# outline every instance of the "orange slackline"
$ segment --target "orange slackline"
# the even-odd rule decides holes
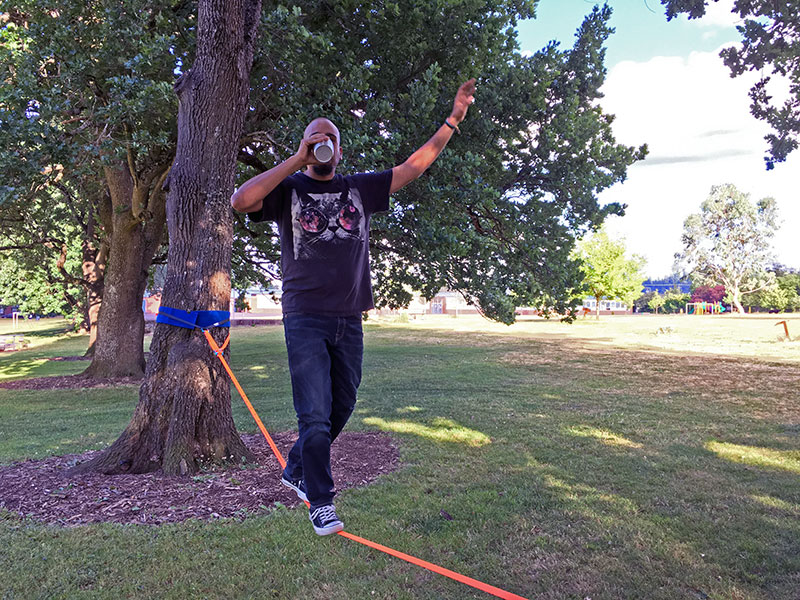
[[[528,600],[523,597],[450,570],[440,566],[360,537],[342,530],[338,535],[421,567],[505,600]],[[222,353],[230,338],[230,333],[224,344],[220,348],[207,329],[202,329],[204,334],[213,352],[220,360],[273,452],[282,468],[286,467],[286,462],[262,422],[229,366]],[[306,501],[306,506],[310,504]]]

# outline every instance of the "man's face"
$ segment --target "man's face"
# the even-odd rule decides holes
[[[340,162],[342,157],[342,150],[340,144],[340,136],[338,128],[330,121],[324,118],[316,118],[307,127],[304,133],[304,138],[317,133],[325,134],[333,143],[334,147],[333,157],[328,163],[320,165],[312,165],[312,169],[317,175],[324,176],[328,175],[334,171],[336,167]]]

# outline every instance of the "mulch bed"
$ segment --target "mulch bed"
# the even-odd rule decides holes
[[[36,521],[68,527],[99,522],[158,524],[184,521],[189,519],[212,520],[223,518],[237,518],[268,513],[278,502],[289,507],[301,504],[294,493],[279,483],[281,468],[261,434],[241,434],[242,439],[256,456],[256,464],[198,473],[194,476],[166,476],[160,472],[136,475],[118,475],[86,474],[68,478],[66,472],[69,468],[94,456],[98,451],[26,461],[0,467],[0,507]],[[367,485],[380,475],[395,470],[399,464],[399,454],[391,437],[383,433],[344,432],[338,437],[331,450],[331,462],[336,490]],[[296,433],[273,434],[276,444],[285,457],[296,438]]]
[[[92,379],[77,373],[77,375],[55,376],[32,378],[0,382],[0,388],[4,389],[21,390],[79,389],[90,388],[100,388],[115,387],[123,385],[141,385],[142,377],[115,377],[100,379]]]
[[[25,390],[76,389],[89,388],[101,388],[114,387],[122,385],[140,385],[143,377],[130,377],[90,378],[80,374],[73,375],[40,377],[0,382],[0,389]],[[61,362],[88,361],[92,359],[82,356],[64,356],[50,358],[46,360]],[[146,356],[150,354],[145,352]]]

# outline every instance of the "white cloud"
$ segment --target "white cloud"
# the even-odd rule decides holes
[[[766,143],[763,138],[768,128],[750,115],[748,91],[753,79],[745,77],[732,79],[716,51],[708,53],[693,52],[689,57],[657,57],[645,62],[621,62],[611,70],[603,90],[606,95],[602,102],[605,110],[616,115],[614,130],[619,142],[631,145],[648,144],[650,152],[647,160],[632,167],[627,181],[605,192],[601,197],[602,202],[620,202],[628,204],[627,216],[609,220],[611,232],[625,237],[630,250],[648,257],[648,274],[655,277],[671,272],[674,252],[679,251],[683,220],[690,214],[697,211],[713,185],[731,182],[754,199],[775,196],[784,222],[775,239],[776,255],[781,262],[800,268],[800,244],[796,241],[800,228],[800,209],[795,174],[800,171],[800,154],[790,155],[790,160],[767,173],[763,160]]]

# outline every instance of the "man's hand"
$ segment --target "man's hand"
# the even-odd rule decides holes
[[[322,133],[315,133],[301,140],[300,144],[296,153],[293,158],[300,163],[302,168],[309,165],[318,165],[323,164],[314,156],[313,149],[315,144],[329,140],[328,136]]]
[[[460,124],[464,120],[468,108],[474,101],[474,95],[476,88],[476,82],[475,78],[471,78],[460,86],[454,101],[453,109],[449,118],[450,122],[454,125]]]
[[[329,139],[327,135],[320,133],[314,133],[301,141],[297,151],[293,156],[269,170],[254,177],[243,184],[231,197],[231,204],[234,209],[240,212],[250,212],[261,211],[263,204],[263,199],[286,178],[300,169],[310,165],[318,165],[323,164],[314,157],[313,150],[314,145]]]

